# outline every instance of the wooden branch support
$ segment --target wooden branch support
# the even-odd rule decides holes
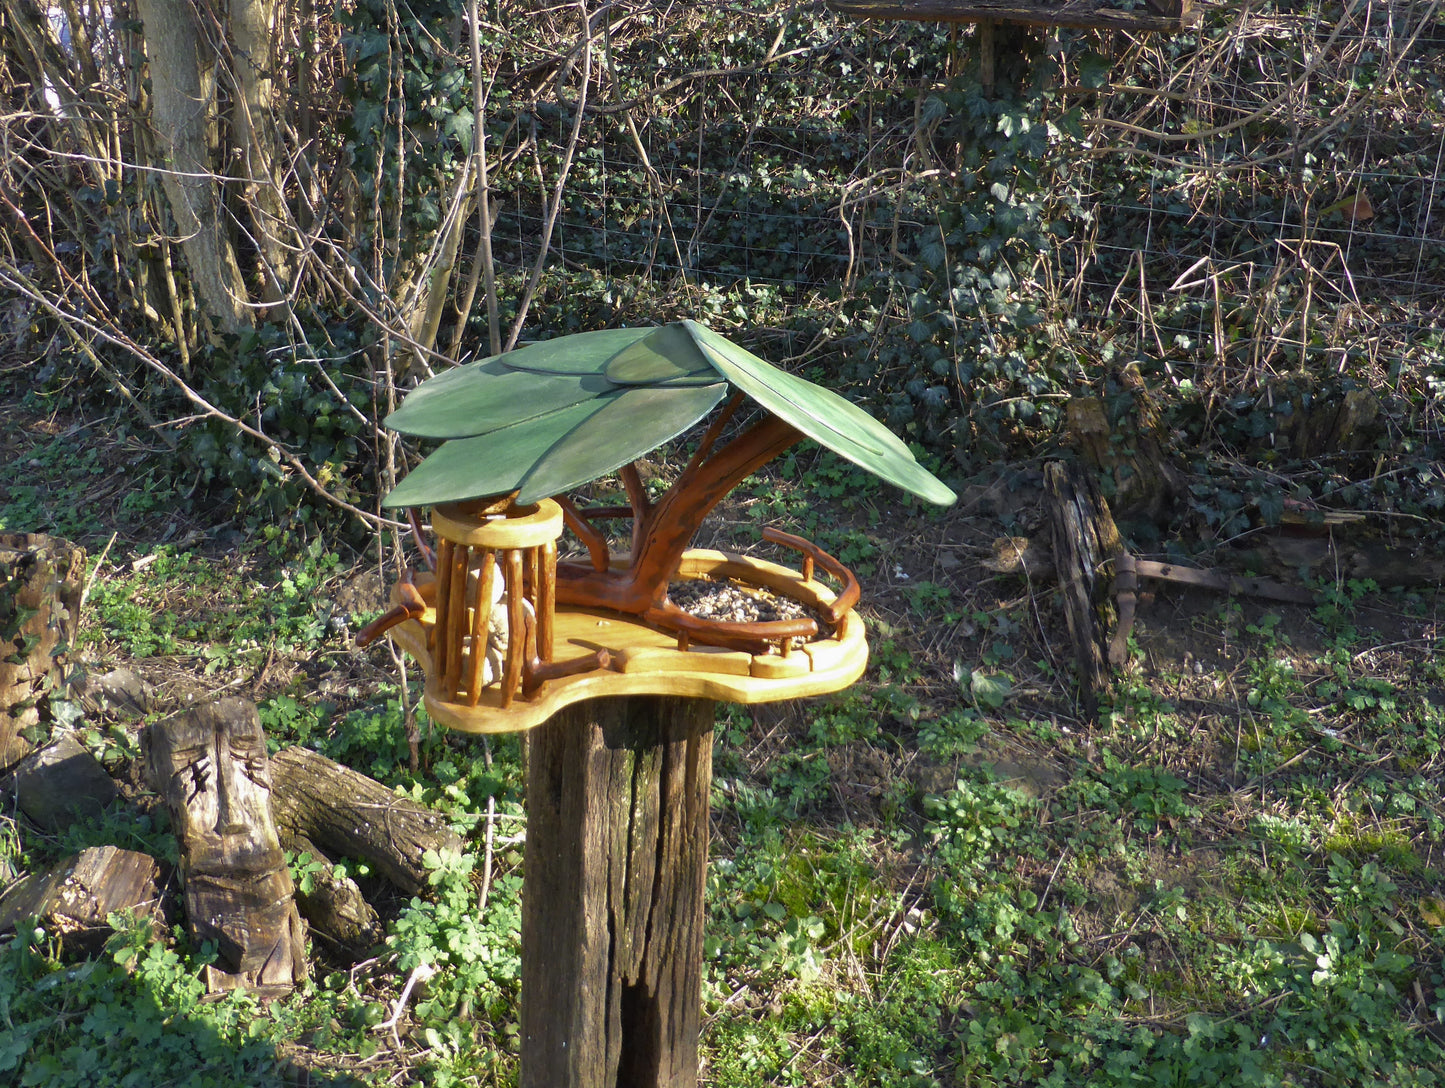
[[[529,734],[527,799],[528,819],[522,913],[521,1088],[691,1088],[697,1084],[705,885],[714,704],[708,700],[639,695],[575,703]]]
[[[435,573],[437,569],[437,558],[435,552],[427,543],[421,521],[421,511],[414,507],[407,510],[407,520],[412,532],[413,537],[428,571]]]
[[[593,571],[600,574],[610,570],[610,556],[606,538],[590,523],[589,516],[631,516],[632,510],[624,508],[599,512],[593,510],[584,515],[566,496],[555,496],[554,501],[561,507],[566,527],[586,546]]]
[[[413,582],[413,573],[409,570],[404,570],[395,590],[401,601],[387,612],[362,628],[356,636],[357,647],[364,648],[393,627],[408,620],[418,620],[426,613],[427,605]]]

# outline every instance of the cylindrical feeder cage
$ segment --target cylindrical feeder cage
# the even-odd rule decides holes
[[[429,694],[448,703],[477,708],[485,692],[494,692],[501,708],[507,708],[532,680],[535,665],[550,663],[552,657],[557,567],[557,541],[563,529],[562,509],[550,499],[522,507],[510,499],[439,505],[432,511],[432,526],[439,539],[434,603],[435,619],[427,644],[434,664],[428,679]]]

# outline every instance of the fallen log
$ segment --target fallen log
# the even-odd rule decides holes
[[[40,722],[40,703],[62,680],[68,652],[75,639],[85,567],[85,550],[62,539],[36,534],[0,533],[0,772],[13,765],[30,750],[20,732]]]
[[[270,762],[275,783],[273,799],[277,821],[288,834],[307,838],[333,857],[355,858],[370,863],[380,875],[405,892],[415,894],[427,886],[428,873],[421,861],[426,850],[461,850],[461,837],[449,828],[443,816],[397,795],[380,783],[306,748],[292,747],[279,752]]]
[[[1289,523],[1277,531],[1254,534],[1249,547],[1222,548],[1210,553],[1216,566],[1196,567],[1137,559],[1139,576],[1240,595],[1304,604],[1314,603],[1316,595],[1306,584],[1371,580],[1381,588],[1431,586],[1445,584],[1445,560],[1425,545],[1415,548],[1392,546],[1377,540],[1362,539],[1355,520],[1318,527]],[[1050,581],[1055,575],[1051,540],[1021,537],[998,537],[992,544],[993,555],[980,565],[996,573],[1015,575],[1037,581]]]
[[[159,867],[154,859],[145,854],[109,846],[89,848],[44,872],[33,873],[11,888],[0,900],[0,933],[12,932],[21,921],[35,917],[51,932],[89,952],[97,952],[112,931],[106,919],[114,912],[130,910],[137,919],[157,917],[160,902]]]
[[[244,988],[268,994],[284,993],[306,976],[305,931],[294,901],[294,891],[271,812],[271,783],[264,735],[254,705],[231,697],[195,708],[147,728],[142,735],[143,754],[152,788],[164,796],[178,842],[187,926],[193,942],[215,942],[218,962],[205,968],[210,992]]]
[[[363,953],[379,942],[382,936],[382,929],[376,912],[366,900],[354,880],[336,873],[334,863],[312,841],[303,836],[288,836],[283,833],[283,845],[293,853],[304,874],[297,886],[296,901],[301,914],[307,921],[312,933],[352,954]]]

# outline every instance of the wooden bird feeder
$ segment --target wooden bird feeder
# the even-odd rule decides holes
[[[438,546],[433,556],[414,507],[410,515],[429,571],[408,572],[394,590],[395,608],[360,634],[363,645],[387,631],[425,669],[427,711],[447,727],[474,733],[514,732],[536,727],[570,704],[589,698],[654,694],[754,703],[829,693],[853,683],[866,667],[867,647],[861,621],[851,612],[859,597],[858,581],[844,565],[803,538],[766,528],[763,538],[800,554],[800,570],[752,557],[687,548],[707,513],[744,478],[803,438],[812,436],[865,467],[934,502],[952,502],[953,494],[915,461],[905,445],[873,419],[837,395],[777,369],[700,325],[685,322],[656,329],[622,329],[563,337],[452,371],[419,386],[386,422],[396,429],[449,440],[387,497],[388,505],[429,504]],[[789,618],[724,620],[694,614],[674,602],[671,585],[699,581],[721,582],[793,602]],[[656,503],[648,497],[633,460],[688,428],[722,401],[730,384],[738,386],[674,485]],[[615,469],[627,490],[629,506],[580,509],[563,493]],[[632,551],[614,557],[598,522],[630,518]],[[749,395],[765,409],[761,419],[724,442],[725,429]],[[586,551],[588,562],[559,562],[557,542],[566,527]]]
[[[928,501],[951,504],[955,494],[919,465],[899,438],[840,396],[778,369],[703,326],[687,321],[658,328],[608,330],[560,337],[449,371],[418,386],[385,422],[405,434],[446,440],[384,500],[407,510],[426,570],[406,571],[392,594],[396,606],[357,636],[363,645],[385,632],[420,663],[426,675],[425,704],[434,721],[467,733],[530,731],[522,937],[522,1088],[680,1088],[696,1084],[713,701],[760,703],[838,691],[858,679],[868,660],[856,578],[842,563],[802,538],[768,527],[763,539],[799,554],[798,569],[762,559],[688,547],[707,514],[748,475],[806,437]],[[689,429],[722,404],[675,483],[654,500],[642,482],[636,459]],[[776,617],[706,615],[694,599],[711,591],[776,603]],[[615,471],[627,492],[627,506],[580,507],[566,493]],[[630,550],[614,555],[600,523],[630,519]],[[577,560],[558,558],[564,529],[577,540]],[[422,525],[425,506],[438,544],[433,551]],[[738,427],[748,399],[762,412]]]

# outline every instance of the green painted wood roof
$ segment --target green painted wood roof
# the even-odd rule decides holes
[[[384,422],[389,428],[418,437],[447,440],[385,498],[384,506],[401,508],[519,492],[519,502],[528,503],[578,487],[642,456],[696,424],[724,398],[729,383],[809,437],[862,468],[928,501],[947,506],[957,496],[917,462],[905,444],[883,425],[840,395],[780,369],[695,321],[684,321],[656,328],[615,329],[576,334],[542,342],[447,371],[419,385]]]

